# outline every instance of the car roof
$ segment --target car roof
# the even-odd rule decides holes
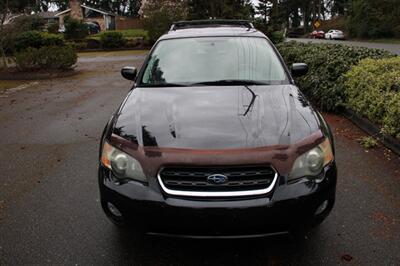
[[[241,20],[204,20],[200,21],[188,21],[178,22],[173,24],[170,31],[162,36],[161,36],[159,40],[182,38],[203,37],[220,37],[224,36],[247,37],[260,37],[267,38],[264,34],[254,28],[252,24],[249,22]]]
[[[220,37],[224,36],[247,37],[266,37],[264,34],[255,29],[247,29],[231,27],[203,27],[205,28],[180,29],[182,30],[171,31],[161,37],[160,40],[180,38],[201,37]]]

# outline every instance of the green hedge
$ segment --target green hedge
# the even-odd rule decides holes
[[[381,50],[355,47],[351,47],[343,45],[325,44],[317,44],[293,42],[287,42],[276,45],[289,68],[292,63],[301,62],[307,63],[310,69],[309,73],[305,76],[297,79],[298,83],[303,91],[316,106],[325,111],[336,111],[345,104],[346,98],[344,84],[345,81],[344,74],[349,71],[352,66],[357,64],[361,60],[367,58],[373,58],[377,59],[384,58],[388,58],[393,56],[388,52]]]
[[[115,30],[112,32],[118,32],[122,34],[126,39],[141,38],[142,38],[145,40],[149,39],[148,38],[148,33],[146,30],[142,29],[130,29],[126,30]],[[102,33],[98,33],[98,34],[91,35],[91,37],[99,37],[103,34]]]
[[[122,33],[121,32],[113,31],[108,31],[110,32],[105,32],[100,35],[100,42],[102,47],[105,48],[117,48],[124,47],[126,40]]]
[[[70,46],[44,46],[38,49],[36,48],[28,48],[15,54],[15,60],[17,68],[21,71],[40,70],[52,70],[56,69],[65,70],[70,69],[76,64],[77,60],[77,54],[74,48]]]
[[[346,95],[348,103],[348,107],[375,123],[381,125],[384,133],[388,134],[400,139],[400,56],[394,58],[377,60],[369,59],[362,60],[357,66],[355,66],[345,75],[346,79]]]
[[[20,51],[29,48],[40,48],[44,46],[61,46],[65,45],[64,39],[62,35],[58,34],[54,34],[35,31],[29,31],[25,32],[20,33],[22,34],[17,35],[14,41],[14,45],[13,50]]]

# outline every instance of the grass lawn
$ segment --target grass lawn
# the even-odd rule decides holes
[[[379,39],[377,40],[371,40],[374,42],[385,43],[396,44],[400,44],[400,39]]]
[[[384,38],[382,39],[375,39],[363,40],[359,40],[362,41],[378,43],[395,44],[400,44],[400,39],[390,38]]]
[[[25,83],[27,83],[27,81],[19,80],[0,80],[0,90],[4,90],[14,88],[19,86]]]
[[[142,29],[130,29],[128,30],[117,30],[114,32],[119,32],[123,34],[124,37],[128,39],[131,38],[144,37],[142,38],[146,39],[148,38],[148,34],[146,30]],[[94,35],[91,35],[89,36],[90,38],[95,37],[100,37],[100,36],[102,33],[103,32]]]

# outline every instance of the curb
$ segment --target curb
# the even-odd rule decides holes
[[[343,109],[342,114],[354,124],[364,131],[370,135],[377,137],[380,142],[387,148],[391,150],[398,155],[400,155],[400,141],[399,141],[393,137],[382,134],[379,127],[368,120],[367,119],[360,116],[353,111],[348,109]]]
[[[68,71],[46,72],[0,72],[0,81],[3,80],[41,80],[52,79],[70,77],[81,73],[80,71],[72,70],[68,70]]]

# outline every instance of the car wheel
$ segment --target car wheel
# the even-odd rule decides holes
[[[330,34],[329,39],[332,40],[332,36]]]

